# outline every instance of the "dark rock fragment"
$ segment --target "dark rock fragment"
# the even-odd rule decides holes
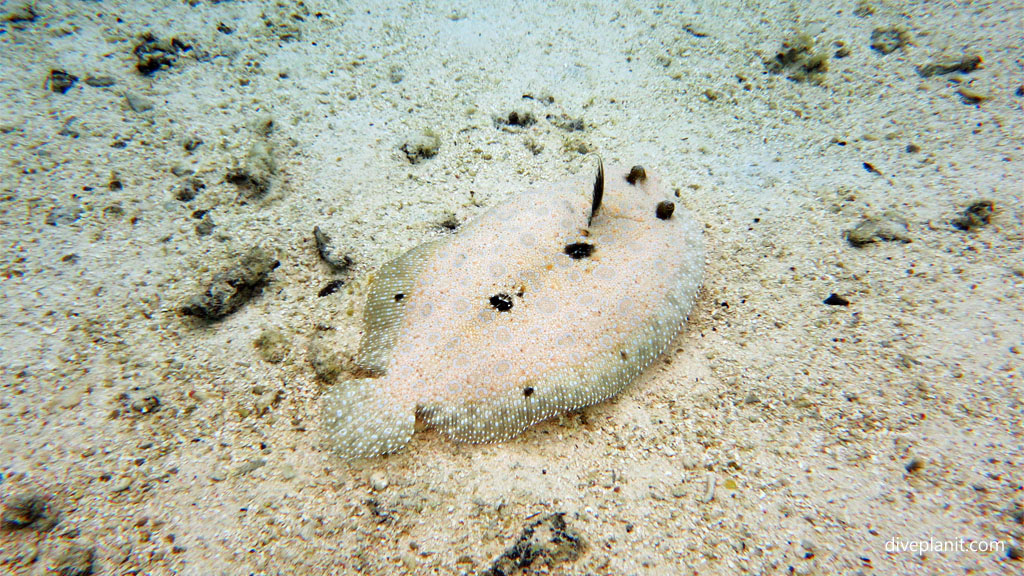
[[[968,73],[978,69],[982,61],[981,57],[977,55],[966,55],[958,59],[942,59],[917,68],[918,74],[923,77],[929,77],[937,75],[943,75],[958,72]]]
[[[325,297],[334,293],[340,290],[345,284],[344,280],[339,279],[335,279],[328,282],[318,293],[318,297]]]
[[[340,252],[337,246],[334,245],[330,236],[321,230],[319,226],[314,227],[314,237],[318,253],[321,259],[331,267],[334,271],[339,273],[347,271],[353,262],[349,256]]]
[[[847,306],[850,304],[849,300],[842,296],[833,293],[823,301],[824,304],[832,306]]]
[[[566,513],[553,513],[529,524],[523,531],[515,543],[496,559],[486,571],[482,572],[482,576],[510,576],[516,574],[537,574],[543,564],[550,568],[564,562],[572,562],[578,559],[584,550],[586,545],[580,534],[568,526],[564,517]]]
[[[995,206],[993,201],[982,199],[974,202],[965,209],[963,213],[952,219],[951,223],[955,228],[965,231],[971,231],[989,224],[992,215],[994,211]]]
[[[627,182],[632,185],[636,185],[639,182],[644,182],[647,178],[647,174],[643,166],[635,165],[630,170],[626,177]]]
[[[78,77],[59,69],[52,69],[47,79],[46,84],[51,91],[63,94],[67,92],[79,79]]]
[[[139,73],[148,76],[163,68],[168,68],[176,62],[179,53],[188,51],[193,48],[175,37],[170,40],[162,40],[157,38],[151,33],[147,32],[140,37],[140,41],[135,47],[133,52],[137,59],[136,68]]]
[[[656,218],[663,220],[667,220],[671,218],[674,212],[675,206],[673,202],[669,201],[660,201],[656,207]]]
[[[279,261],[257,246],[251,250],[236,264],[230,268],[215,275],[209,287],[202,293],[192,297],[180,308],[182,314],[208,320],[217,320],[223,318],[237,310],[250,299],[260,294],[263,287],[269,282],[269,273],[279,265]]]
[[[917,457],[913,457],[906,463],[904,467],[908,474],[912,474],[918,472],[924,468],[925,464],[921,458]]]

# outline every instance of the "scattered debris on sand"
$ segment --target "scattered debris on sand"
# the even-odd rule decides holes
[[[482,576],[510,576],[516,574],[530,574],[539,573],[542,565],[552,568],[557,564],[576,561],[585,549],[583,537],[565,522],[565,513],[554,513],[528,524],[515,543],[496,559],[486,571],[482,572]]]

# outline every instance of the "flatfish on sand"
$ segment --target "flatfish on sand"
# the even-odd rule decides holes
[[[668,347],[687,319],[703,277],[704,251],[700,228],[687,211],[674,203],[653,173],[640,166],[604,169],[602,164],[595,179],[564,182],[519,193],[470,222],[449,238],[423,244],[384,265],[374,277],[365,308],[364,331],[355,362],[372,377],[340,382],[324,393],[322,411],[326,444],[345,460],[394,452],[405,446],[413,434],[416,415],[451,438],[474,443],[508,440],[539,421],[610,398],[630,383]]]

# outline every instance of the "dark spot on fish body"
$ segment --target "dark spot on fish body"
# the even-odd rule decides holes
[[[663,220],[667,220],[671,218],[674,212],[674,203],[670,201],[662,201],[657,204],[656,209],[656,218]]]
[[[627,182],[632,185],[635,185],[639,182],[644,182],[647,178],[646,172],[643,166],[637,165],[632,167],[626,177]]]
[[[524,397],[528,397],[532,396],[535,391],[534,387],[530,386],[526,386],[523,390]]]
[[[619,354],[620,354],[621,359],[624,361],[628,361],[629,359],[629,354],[625,350],[621,350]]]
[[[402,293],[397,293],[399,294],[395,294],[394,299],[395,302],[401,302],[405,297],[406,296]]]
[[[500,293],[490,297],[489,301],[491,306],[500,312],[505,312],[509,310],[513,307],[513,301],[510,295],[504,293]]]
[[[577,243],[572,243],[565,246],[564,252],[571,258],[575,260],[586,258],[588,258],[593,254],[595,247],[593,244],[579,242]]]

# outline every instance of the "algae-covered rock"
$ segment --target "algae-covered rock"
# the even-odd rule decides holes
[[[876,51],[884,55],[890,54],[896,50],[901,48],[910,43],[910,35],[906,30],[899,26],[890,26],[886,27],[878,27],[873,30],[871,36],[871,48]]]
[[[790,79],[796,81],[803,81],[822,82],[824,73],[828,71],[828,53],[814,51],[814,39],[809,34],[799,34],[783,42],[781,50],[772,58],[765,60],[764,64],[767,70],[776,74],[784,74]]]
[[[974,202],[967,207],[963,212],[952,219],[951,223],[955,228],[965,231],[972,231],[978,228],[988,225],[995,208],[994,201],[983,199]]]
[[[280,264],[277,260],[257,246],[249,251],[238,263],[214,276],[210,285],[205,291],[190,298],[180,309],[182,314],[208,320],[218,320],[236,311],[249,300],[260,293],[268,281],[270,272]]]

